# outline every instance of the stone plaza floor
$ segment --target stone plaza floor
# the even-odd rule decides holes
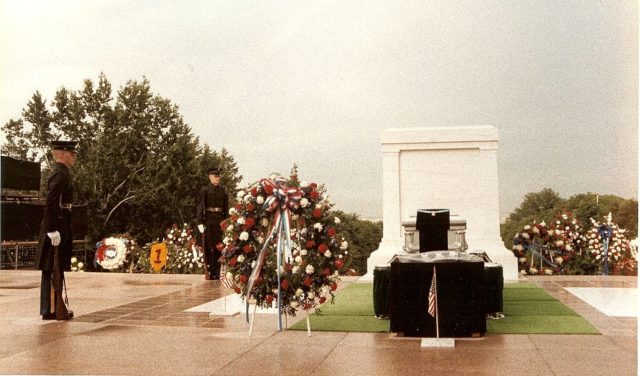
[[[571,293],[567,288],[590,288],[637,289],[637,277],[567,276],[533,277],[527,279],[546,290],[593,324],[603,335],[508,335],[488,334],[483,338],[457,339],[453,349],[420,348],[420,338],[401,338],[392,333],[313,332],[309,338],[304,331],[277,331],[276,315],[257,314],[251,338],[243,314],[231,317],[211,316],[206,312],[185,312],[189,309],[230,294],[218,281],[205,281],[201,275],[148,275],[117,273],[67,273],[68,295],[75,318],[67,322],[43,321],[39,315],[39,287],[40,275],[38,271],[0,270],[0,374],[161,375],[573,375],[636,375],[638,371],[637,340],[637,317],[610,316]],[[341,287],[356,282],[356,278],[344,278]],[[288,319],[289,326],[296,320]]]

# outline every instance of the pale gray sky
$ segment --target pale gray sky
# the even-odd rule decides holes
[[[49,101],[61,85],[77,91],[86,77],[95,80],[102,71],[116,88],[146,75],[154,92],[175,102],[196,135],[215,149],[226,147],[237,160],[245,184],[275,171],[287,173],[294,162],[299,164],[301,178],[326,184],[336,208],[371,218],[382,217],[382,157],[379,139],[383,128],[488,124],[499,128],[499,183],[502,217],[515,208],[526,193],[550,187],[564,196],[588,191],[637,198],[638,1],[543,0],[391,1],[25,1],[1,0],[0,123],[19,117],[30,96],[38,89]]]

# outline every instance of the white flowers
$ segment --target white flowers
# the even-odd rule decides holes
[[[315,271],[315,267],[314,269],[313,265],[310,264],[306,266],[305,271],[308,274],[313,274]]]
[[[313,227],[317,231],[322,231],[323,227],[321,223],[316,222]]]
[[[328,249],[326,252],[325,250],[324,256],[328,258],[331,257],[332,254],[331,253]]]
[[[245,231],[244,231],[240,234],[239,238],[241,241],[245,241],[249,239],[249,233]]]
[[[240,263],[244,262],[245,260],[245,256],[243,255],[239,255],[237,258],[237,262]]]
[[[239,190],[236,195],[236,198],[241,199],[245,196],[246,192],[243,190]]]
[[[304,208],[305,208],[309,205],[309,201],[305,198],[302,198],[300,201],[300,206]]]
[[[269,223],[269,221],[266,217],[261,219],[260,223],[262,227],[268,227]]]
[[[264,199],[263,196],[259,195],[261,196],[257,196],[256,201],[257,204],[262,205],[264,203]]]
[[[334,223],[336,224],[340,224],[341,222],[340,218],[338,217],[334,217]]]
[[[70,263],[76,263],[77,262],[77,258],[76,257],[72,257],[70,261],[72,262]]]
[[[245,224],[245,219],[244,217],[240,217],[239,219],[238,217],[237,223],[241,225]]]
[[[341,250],[346,250],[348,247],[348,243],[345,239],[345,241],[342,241],[340,247]]]
[[[119,238],[109,237],[104,240],[103,245],[99,248],[99,252],[102,247],[102,252],[103,256],[102,261],[98,261],[101,267],[108,270],[116,269],[124,264],[124,261],[126,257],[126,248],[124,240]]]

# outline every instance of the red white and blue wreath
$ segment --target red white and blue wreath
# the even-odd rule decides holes
[[[294,316],[297,309],[308,310],[333,298],[339,276],[347,264],[348,254],[348,244],[340,234],[340,219],[329,214],[332,206],[326,195],[324,186],[300,181],[294,172],[289,179],[279,176],[262,179],[237,192],[234,206],[230,210],[230,217],[221,224],[224,234],[223,243],[219,245],[223,254],[221,260],[227,281],[234,285],[235,291],[243,296],[247,303],[247,322],[249,300],[254,298],[258,307],[270,307],[275,304],[279,312],[278,329],[282,329],[282,312]]]

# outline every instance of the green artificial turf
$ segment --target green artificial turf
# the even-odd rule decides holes
[[[503,311],[505,318],[498,320],[487,320],[487,333],[520,334],[599,334],[596,328],[572,310],[548,294],[542,289],[530,283],[505,284],[503,292]],[[389,320],[379,320],[374,317],[373,302],[373,286],[369,283],[353,283],[337,293],[334,304],[327,303],[321,307],[321,312],[309,316],[312,331],[369,332],[389,332]],[[306,320],[301,320],[289,328],[293,330],[306,330]]]

